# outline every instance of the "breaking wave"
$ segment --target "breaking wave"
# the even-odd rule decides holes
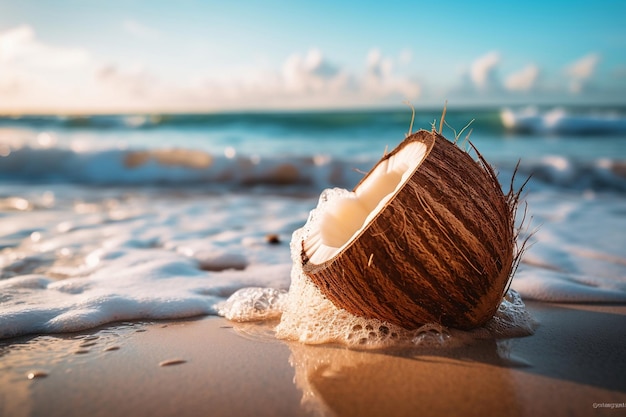
[[[550,110],[542,111],[534,107],[530,107],[521,110],[503,109],[500,114],[503,126],[510,131],[538,134],[550,134],[589,135],[626,133],[626,115],[621,112],[613,110],[597,111],[575,111],[562,108],[555,108]]]
[[[63,183],[108,186],[197,186],[230,190],[238,188],[264,187],[281,188],[289,187],[316,193],[325,188],[338,186],[351,189],[377,160],[353,160],[325,155],[297,156],[279,156],[213,155],[204,151],[179,148],[165,148],[146,150],[125,150],[113,149],[78,152],[64,148],[38,148],[25,146],[11,151],[0,157],[0,180],[21,183]],[[533,181],[561,188],[619,192],[626,192],[626,161],[620,160],[600,159],[589,161],[578,161],[562,156],[547,156],[539,159],[523,160],[518,170],[522,177],[532,175]],[[515,169],[509,163],[494,161],[495,166],[506,175]]]

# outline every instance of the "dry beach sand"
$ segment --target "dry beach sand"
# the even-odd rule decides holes
[[[624,353],[626,305],[573,305],[530,302],[526,305],[540,325],[533,336],[500,341],[484,340],[463,348],[423,349],[408,351],[357,351],[335,346],[314,346],[276,340],[269,325],[232,323],[218,316],[171,322],[123,323],[75,334],[28,337],[4,340],[0,344],[0,415],[5,416],[245,416],[417,416],[444,415],[493,416],[556,416],[623,415],[626,398],[626,357]]]

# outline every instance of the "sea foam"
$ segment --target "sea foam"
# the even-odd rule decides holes
[[[279,292],[288,288],[290,264],[286,245],[267,243],[265,236],[270,231],[280,236],[289,236],[294,225],[302,221],[302,209],[308,205],[306,201],[280,197],[232,196],[218,198],[180,197],[146,200],[132,198],[127,201],[120,199],[92,203],[88,210],[80,205],[74,206],[74,210],[61,210],[64,203],[58,199],[53,207],[13,213],[10,219],[16,231],[6,238],[6,246],[0,254],[0,338],[39,333],[72,332],[122,320],[167,319],[217,314],[217,305],[239,289],[251,287],[271,288]],[[5,230],[6,219],[0,218],[0,229]]]
[[[171,252],[111,252],[104,257],[115,258],[114,262],[102,261],[106,264],[88,277],[70,278],[58,281],[39,275],[25,275],[0,281],[0,291],[3,307],[0,316],[0,338],[32,333],[54,333],[79,331],[115,321],[142,319],[170,319],[218,313],[215,305],[227,295],[242,287],[267,283],[266,277],[274,277],[274,285],[281,283],[279,277],[288,275],[284,265],[258,265],[245,271],[230,270],[221,272],[219,276],[211,277],[199,269],[193,259],[182,259]]]

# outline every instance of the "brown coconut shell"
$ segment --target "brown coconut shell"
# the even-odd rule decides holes
[[[399,152],[409,143],[416,141],[426,144],[428,149],[424,160],[384,207],[340,253],[321,264],[310,263],[303,244],[302,256],[303,271],[332,303],[358,316],[383,320],[410,329],[434,322],[450,327],[468,329],[481,326],[494,315],[506,290],[517,261],[516,248],[515,212],[519,193],[504,194],[493,170],[480,155],[477,162],[465,151],[435,132],[421,130],[406,138],[398,147],[383,157],[355,188],[359,186],[375,169],[377,165]]]

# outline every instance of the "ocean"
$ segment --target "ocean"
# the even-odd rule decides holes
[[[391,110],[152,115],[0,116],[0,339],[29,334],[72,332],[118,321],[167,319],[223,314],[225,302],[240,289],[257,288],[256,319],[281,313],[279,302],[290,287],[292,263],[289,245],[292,233],[303,226],[323,190],[336,187],[352,189],[381,156],[401,142],[412,124],[409,108]],[[510,286],[525,300],[583,303],[626,303],[626,108],[545,108],[448,110],[442,133],[469,150],[468,139],[498,172],[503,189],[508,190],[518,163],[513,187],[518,187],[529,177],[520,214],[527,213],[521,238],[529,237],[529,247]],[[417,110],[412,130],[439,128],[441,111]]]

